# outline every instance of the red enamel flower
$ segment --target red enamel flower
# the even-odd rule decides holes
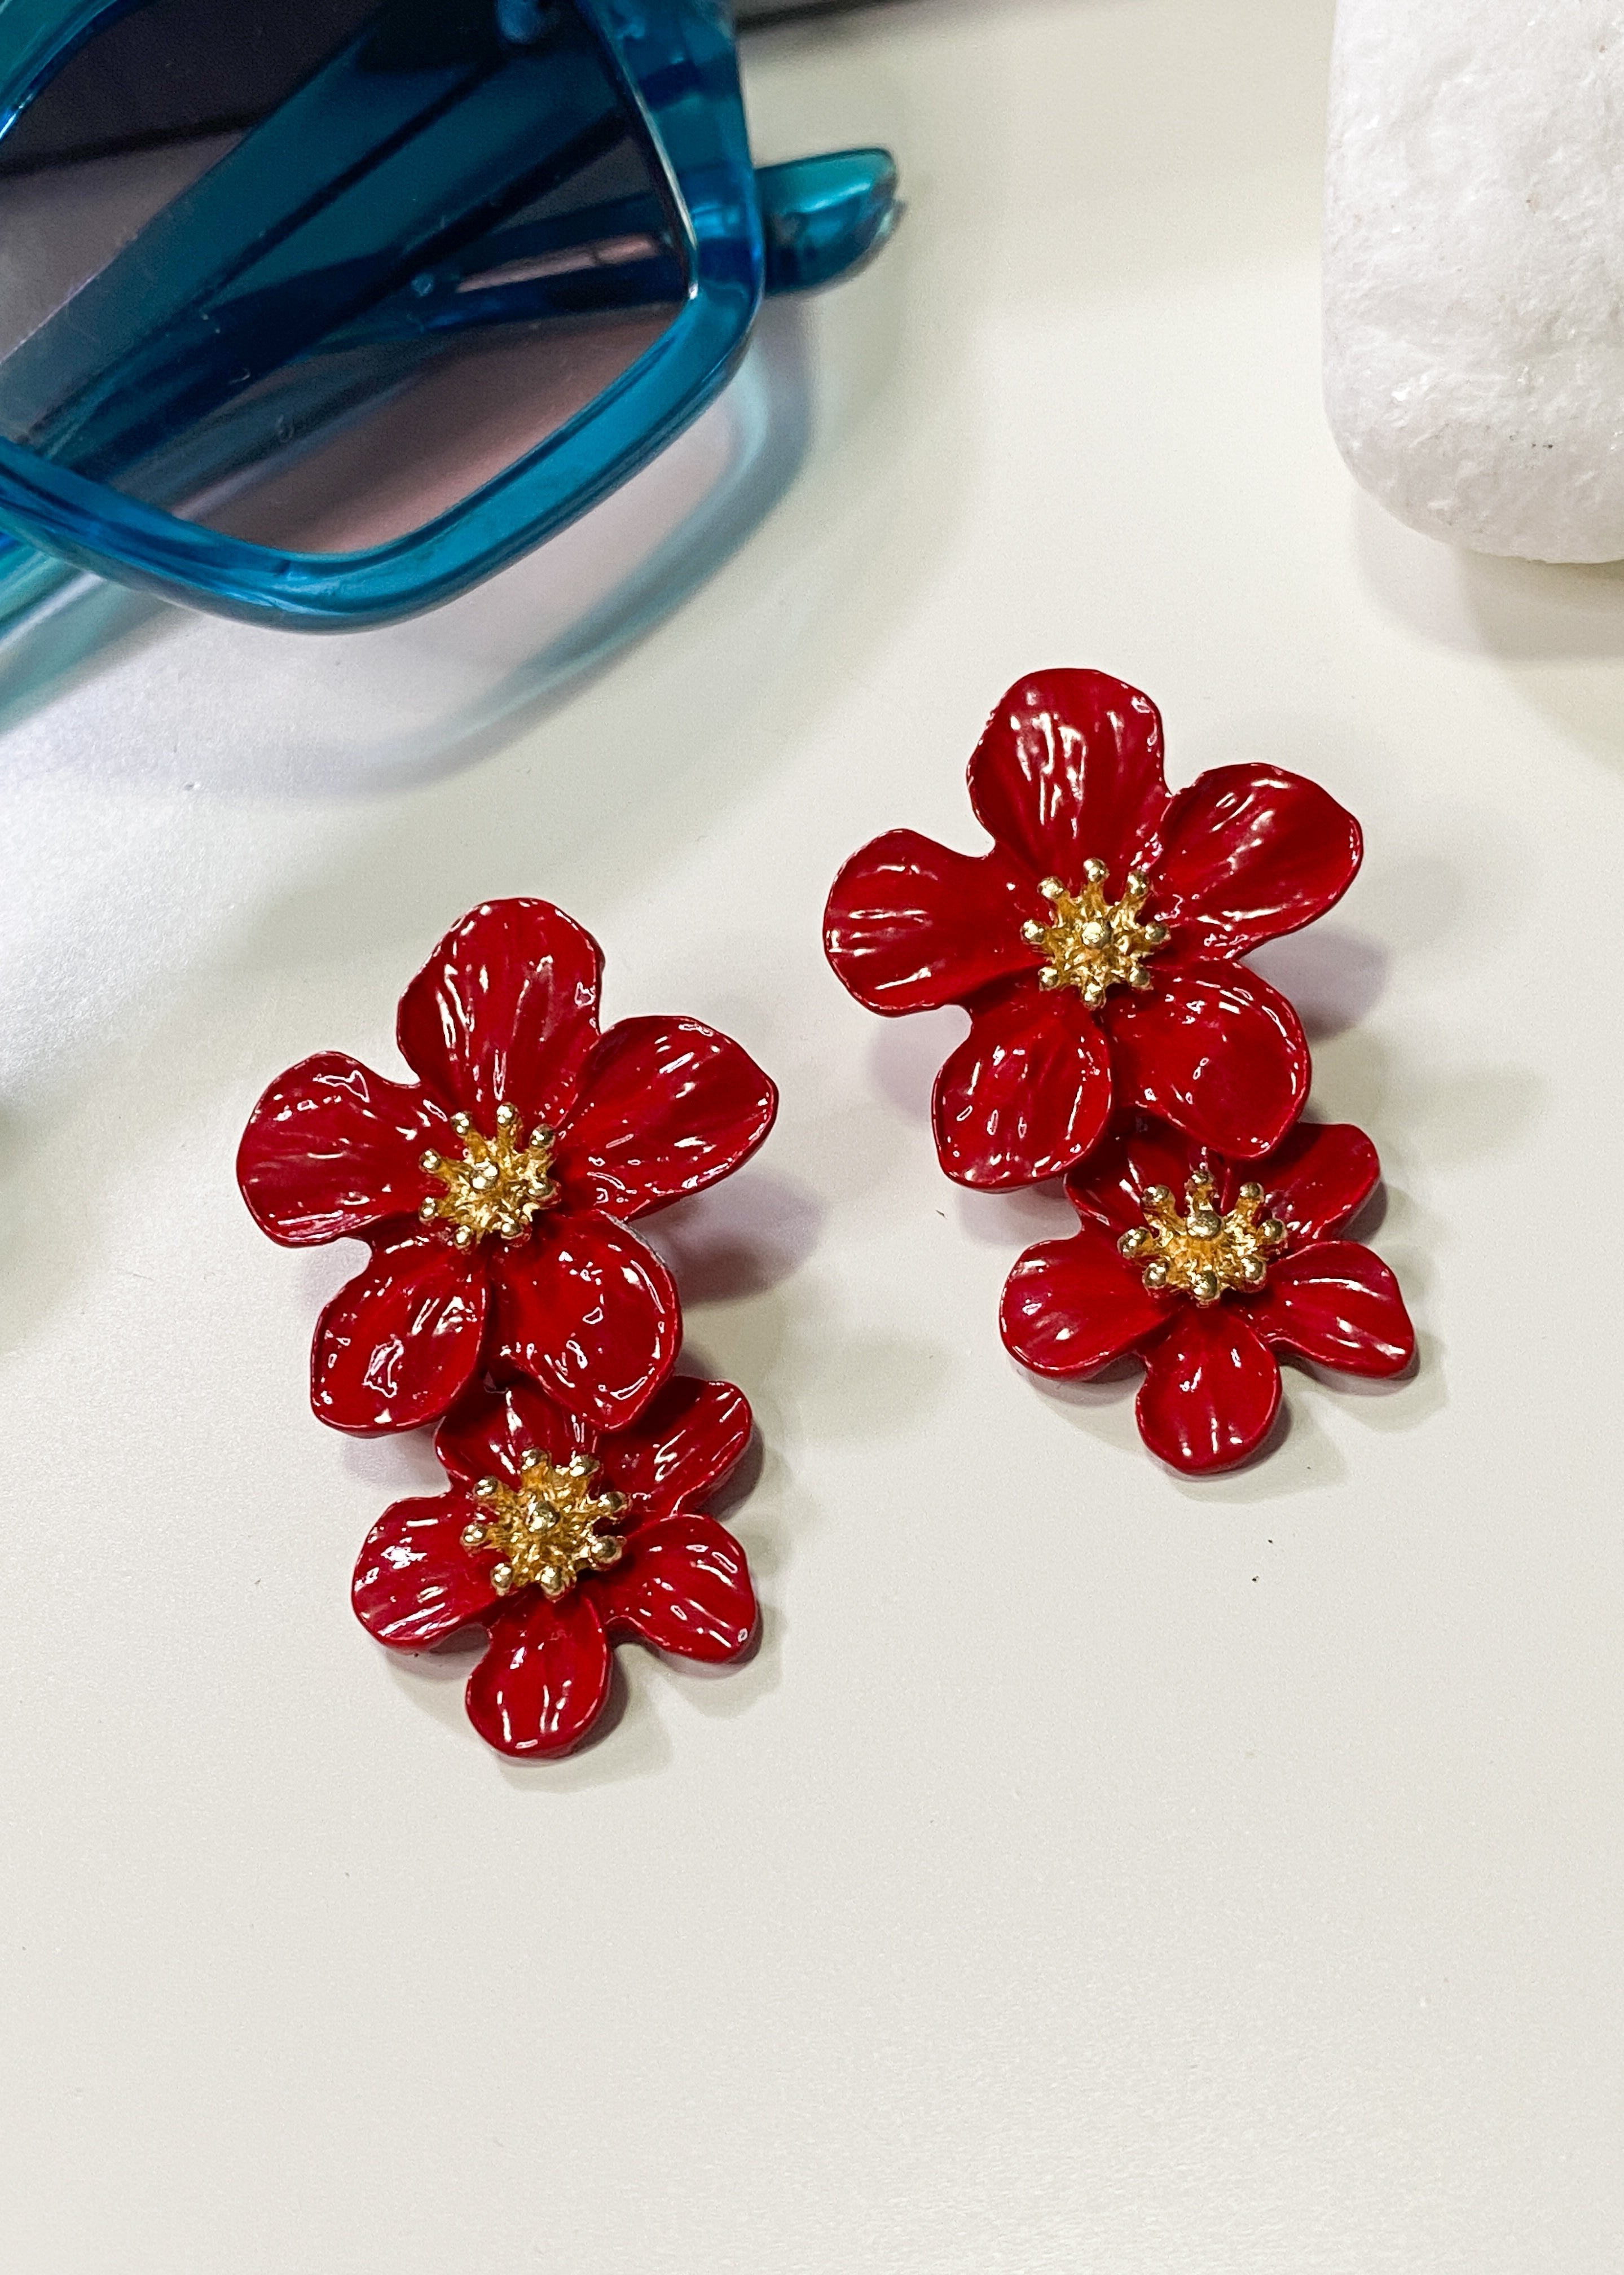
[[[358,1616],[374,1638],[396,1650],[421,1651],[477,1622],[487,1626],[490,1644],[467,1683],[467,1712],[480,1736],[506,1755],[536,1758],[564,1753],[585,1737],[606,1702],[611,1673],[610,1637],[628,1632],[662,1651],[712,1664],[736,1659],[752,1640],[758,1614],[746,1561],[738,1540],[696,1506],[731,1471],[750,1440],[751,1416],[743,1394],[729,1383],[672,1377],[628,1427],[603,1434],[526,1382],[471,1389],[438,1429],[435,1449],[451,1483],[445,1494],[394,1505],[367,1535],[355,1572],[351,1596]]]
[[[1302,1124],[1262,1159],[1239,1162],[1209,1153],[1167,1127],[1140,1120],[1114,1137],[1066,1182],[1083,1226],[1076,1236],[1029,1248],[1008,1275],[1000,1317],[1005,1345],[1022,1364],[1046,1376],[1086,1378],[1129,1354],[1144,1358],[1146,1370],[1135,1410],[1147,1447],[1174,1468],[1198,1473],[1242,1462],[1263,1442],[1277,1414],[1282,1387],[1275,1351],[1287,1350],[1327,1369],[1377,1378],[1400,1372],[1414,1356],[1415,1334],[1393,1271],[1366,1246],[1335,1236],[1372,1191],[1380,1170],[1371,1141],[1353,1126]]]
[[[371,1244],[371,1260],[321,1313],[312,1353],[312,1403],[322,1421],[358,1433],[402,1430],[442,1416],[480,1367],[522,1372],[606,1429],[627,1423],[671,1370],[681,1336],[677,1294],[668,1270],[623,1223],[705,1188],[742,1164],[765,1138],[777,1109],[774,1085],[735,1041],[691,1019],[638,1017],[599,1032],[600,949],[588,933],[548,903],[521,899],[485,904],[452,928],[399,1003],[397,1045],[419,1081],[392,1082],[340,1053],[311,1057],[273,1083],[253,1112],[238,1153],[238,1179],[254,1219],[274,1240],[296,1247],[359,1235]]]
[[[1282,995],[1237,959],[1330,909],[1354,879],[1363,851],[1357,822],[1312,782],[1271,767],[1238,765],[1212,769],[1176,794],[1164,782],[1161,720],[1148,697],[1097,671],[1063,669],[1019,681],[995,710],[969,764],[971,802],[994,849],[977,858],[905,829],[886,834],[857,853],[837,877],[826,910],[826,952],[841,982],[866,1008],[892,1017],[958,1003],[971,1012],[971,1032],[940,1070],[933,1102],[935,1138],[943,1170],[965,1185],[1006,1189],[1059,1175],[1081,1159],[1103,1134],[1114,1104],[1158,1115],[1201,1143],[1241,1158],[1265,1153],[1290,1127],[1307,1098],[1310,1057],[1298,1018]]]

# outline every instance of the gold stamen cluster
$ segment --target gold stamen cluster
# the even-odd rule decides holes
[[[520,1143],[517,1111],[506,1102],[496,1108],[495,1137],[487,1139],[464,1112],[452,1116],[452,1126],[463,1142],[462,1159],[449,1160],[431,1149],[420,1156],[420,1168],[442,1183],[445,1191],[425,1198],[419,1211],[425,1225],[443,1220],[453,1226],[456,1246],[463,1249],[492,1236],[511,1243],[525,1239],[534,1214],[555,1200],[558,1190],[550,1172],[555,1133],[545,1126],[535,1129],[527,1145]]]
[[[1152,984],[1143,960],[1167,941],[1167,927],[1159,923],[1142,924],[1139,920],[1150,886],[1142,872],[1129,870],[1123,899],[1112,904],[1105,890],[1108,873],[1107,864],[1091,858],[1084,863],[1083,892],[1074,896],[1057,878],[1043,880],[1040,890],[1054,907],[1050,924],[1029,921],[1023,926],[1023,937],[1030,946],[1042,950],[1046,960],[1039,976],[1041,987],[1076,986],[1091,1007],[1101,1002],[1111,987],[1119,985],[1143,991]]]
[[[1143,1195],[1146,1225],[1122,1234],[1118,1244],[1122,1254],[1133,1260],[1146,1258],[1144,1284],[1152,1291],[1175,1289],[1188,1293],[1201,1308],[1212,1304],[1229,1290],[1253,1291],[1264,1285],[1271,1254],[1287,1237],[1285,1226],[1275,1216],[1258,1217],[1265,1200],[1262,1186],[1250,1181],[1239,1186],[1235,1208],[1222,1214],[1213,1206],[1214,1180],[1205,1168],[1193,1174],[1186,1184],[1184,1215],[1179,1215],[1172,1190],[1165,1184],[1152,1185]]]
[[[612,1490],[594,1495],[591,1485],[601,1466],[593,1458],[579,1453],[560,1470],[543,1453],[531,1448],[519,1455],[520,1483],[514,1488],[492,1477],[480,1480],[473,1490],[484,1517],[465,1526],[460,1538],[468,1552],[497,1548],[502,1558],[490,1571],[491,1583],[500,1596],[535,1584],[551,1601],[565,1596],[584,1572],[606,1570],[620,1560],[624,1543],[597,1528],[613,1523],[627,1506],[624,1495]]]

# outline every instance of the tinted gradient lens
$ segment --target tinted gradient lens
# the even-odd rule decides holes
[[[688,287],[681,231],[657,157],[589,26],[571,5],[515,0],[143,0],[104,14],[0,132],[0,434],[65,467],[210,528],[286,549],[329,554],[378,545],[429,523],[526,455],[626,372],[674,319]]]

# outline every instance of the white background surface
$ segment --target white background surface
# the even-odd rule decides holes
[[[418,625],[316,643],[104,597],[71,609],[0,657],[4,1717],[0,2262],[25,2275],[449,2275],[526,2267],[578,2275],[1608,2275],[1621,2265],[1619,1338],[1624,576],[1468,562],[1360,504],[1318,403],[1317,239],[1327,5],[1314,0],[909,0],[756,42],[749,78],[761,155],[885,140],[900,154],[911,208],[897,241],[857,283],[773,318],[735,394],[650,478],[548,555]],[[263,1082],[309,1050],[342,1046],[389,1069],[394,999],[442,928],[485,896],[555,896],[606,942],[609,1013],[690,1010],[736,1033],[782,1085],[779,1131],[747,1173],[667,1221],[698,1358],[746,1387],[765,1438],[759,1478],[732,1510],[766,1598],[764,1646],[744,1672],[707,1682],[625,1651],[625,1711],[601,1744],[552,1770],[504,1769],[463,1720],[465,1658],[387,1664],[347,1609],[352,1556],[384,1503],[432,1477],[423,1447],[346,1442],[305,1408],[309,1330],[357,1251],[279,1252],[253,1231],[230,1178],[236,1136]],[[961,771],[984,713],[1019,670],[1064,661],[1120,671],[1165,707],[1174,778],[1252,756],[1318,775],[1367,825],[1366,873],[1333,919],[1263,959],[1311,1018],[1319,1112],[1366,1124],[1389,1171],[1378,1244],[1400,1270],[1424,1338],[1416,1379],[1374,1395],[1289,1374],[1290,1433],[1264,1465],[1223,1482],[1180,1483],[1140,1451],[1128,1382],[1057,1395],[1004,1359],[994,1304],[1018,1248],[1069,1220],[1051,1197],[969,1198],[935,1171],[925,1104],[958,1015],[885,1026],[845,1000],[819,956],[820,904],[840,858],[896,822],[974,844]],[[640,636],[623,578],[653,528],[693,595]]]

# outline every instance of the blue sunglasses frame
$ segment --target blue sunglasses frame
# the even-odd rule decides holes
[[[395,621],[442,603],[551,537],[638,471],[699,413],[724,385],[744,353],[764,291],[804,289],[831,281],[885,239],[897,214],[895,167],[883,150],[849,151],[756,171],[752,164],[731,26],[719,0],[570,0],[630,117],[636,118],[660,167],[688,279],[686,296],[668,328],[594,401],[502,473],[425,526],[369,550],[324,555],[284,551],[200,527],[0,437],[0,525],[24,543],[0,546],[0,616],[32,603],[79,567],[249,623],[333,631]],[[0,0],[0,45],[11,51],[0,87],[0,117],[9,123],[78,44],[132,0]]]

